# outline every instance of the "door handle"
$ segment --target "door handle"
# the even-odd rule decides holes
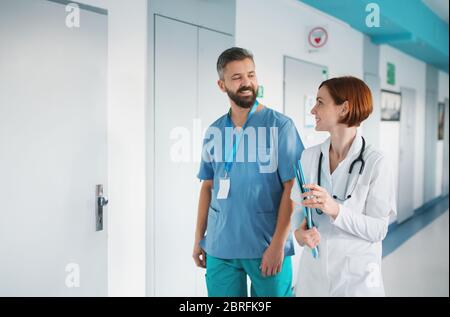
[[[108,200],[103,194],[103,185],[99,184],[101,185],[96,185],[96,231],[102,231],[103,229],[103,207],[107,205],[108,204]]]

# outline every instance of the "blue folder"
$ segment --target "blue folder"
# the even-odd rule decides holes
[[[297,168],[294,163],[294,170],[298,186],[299,186],[301,193],[304,193],[310,191],[302,186],[305,185],[305,180],[303,171],[301,166],[300,159],[297,164],[298,164]],[[303,206],[303,212],[305,219],[306,217],[307,225],[308,229],[309,229],[313,228],[312,215],[312,213],[311,208],[307,208]],[[314,258],[318,258],[319,254],[319,251],[317,246],[311,250]]]

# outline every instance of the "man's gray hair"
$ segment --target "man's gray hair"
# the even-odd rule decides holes
[[[253,55],[251,52],[245,49],[238,47],[232,47],[222,52],[218,59],[217,64],[217,70],[219,77],[219,78],[223,80],[223,74],[224,70],[228,63],[232,62],[233,61],[240,61],[248,58],[252,60],[254,63]]]

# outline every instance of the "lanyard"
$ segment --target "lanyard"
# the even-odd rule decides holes
[[[225,164],[225,177],[226,179],[230,171],[233,161],[233,159],[236,153],[240,143],[241,139],[242,136],[246,126],[250,119],[256,111],[259,103],[256,99],[255,102],[243,126],[241,129],[240,133],[236,134],[236,141],[233,145],[232,151],[228,157]],[[231,116],[231,108],[230,111],[228,115],[228,126],[232,127]]]

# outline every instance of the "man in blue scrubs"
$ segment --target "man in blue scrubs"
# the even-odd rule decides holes
[[[249,51],[234,47],[223,52],[218,59],[217,66],[219,88],[229,96],[230,110],[210,126],[204,139],[201,164],[198,178],[203,181],[200,194],[193,257],[197,266],[206,268],[206,281],[209,296],[247,296],[247,275],[251,278],[251,296],[291,296],[292,276],[291,256],[295,253],[290,228],[290,220],[293,209],[290,193],[295,179],[293,165],[301,156],[303,145],[292,120],[284,115],[257,102],[258,85],[253,57]]]

